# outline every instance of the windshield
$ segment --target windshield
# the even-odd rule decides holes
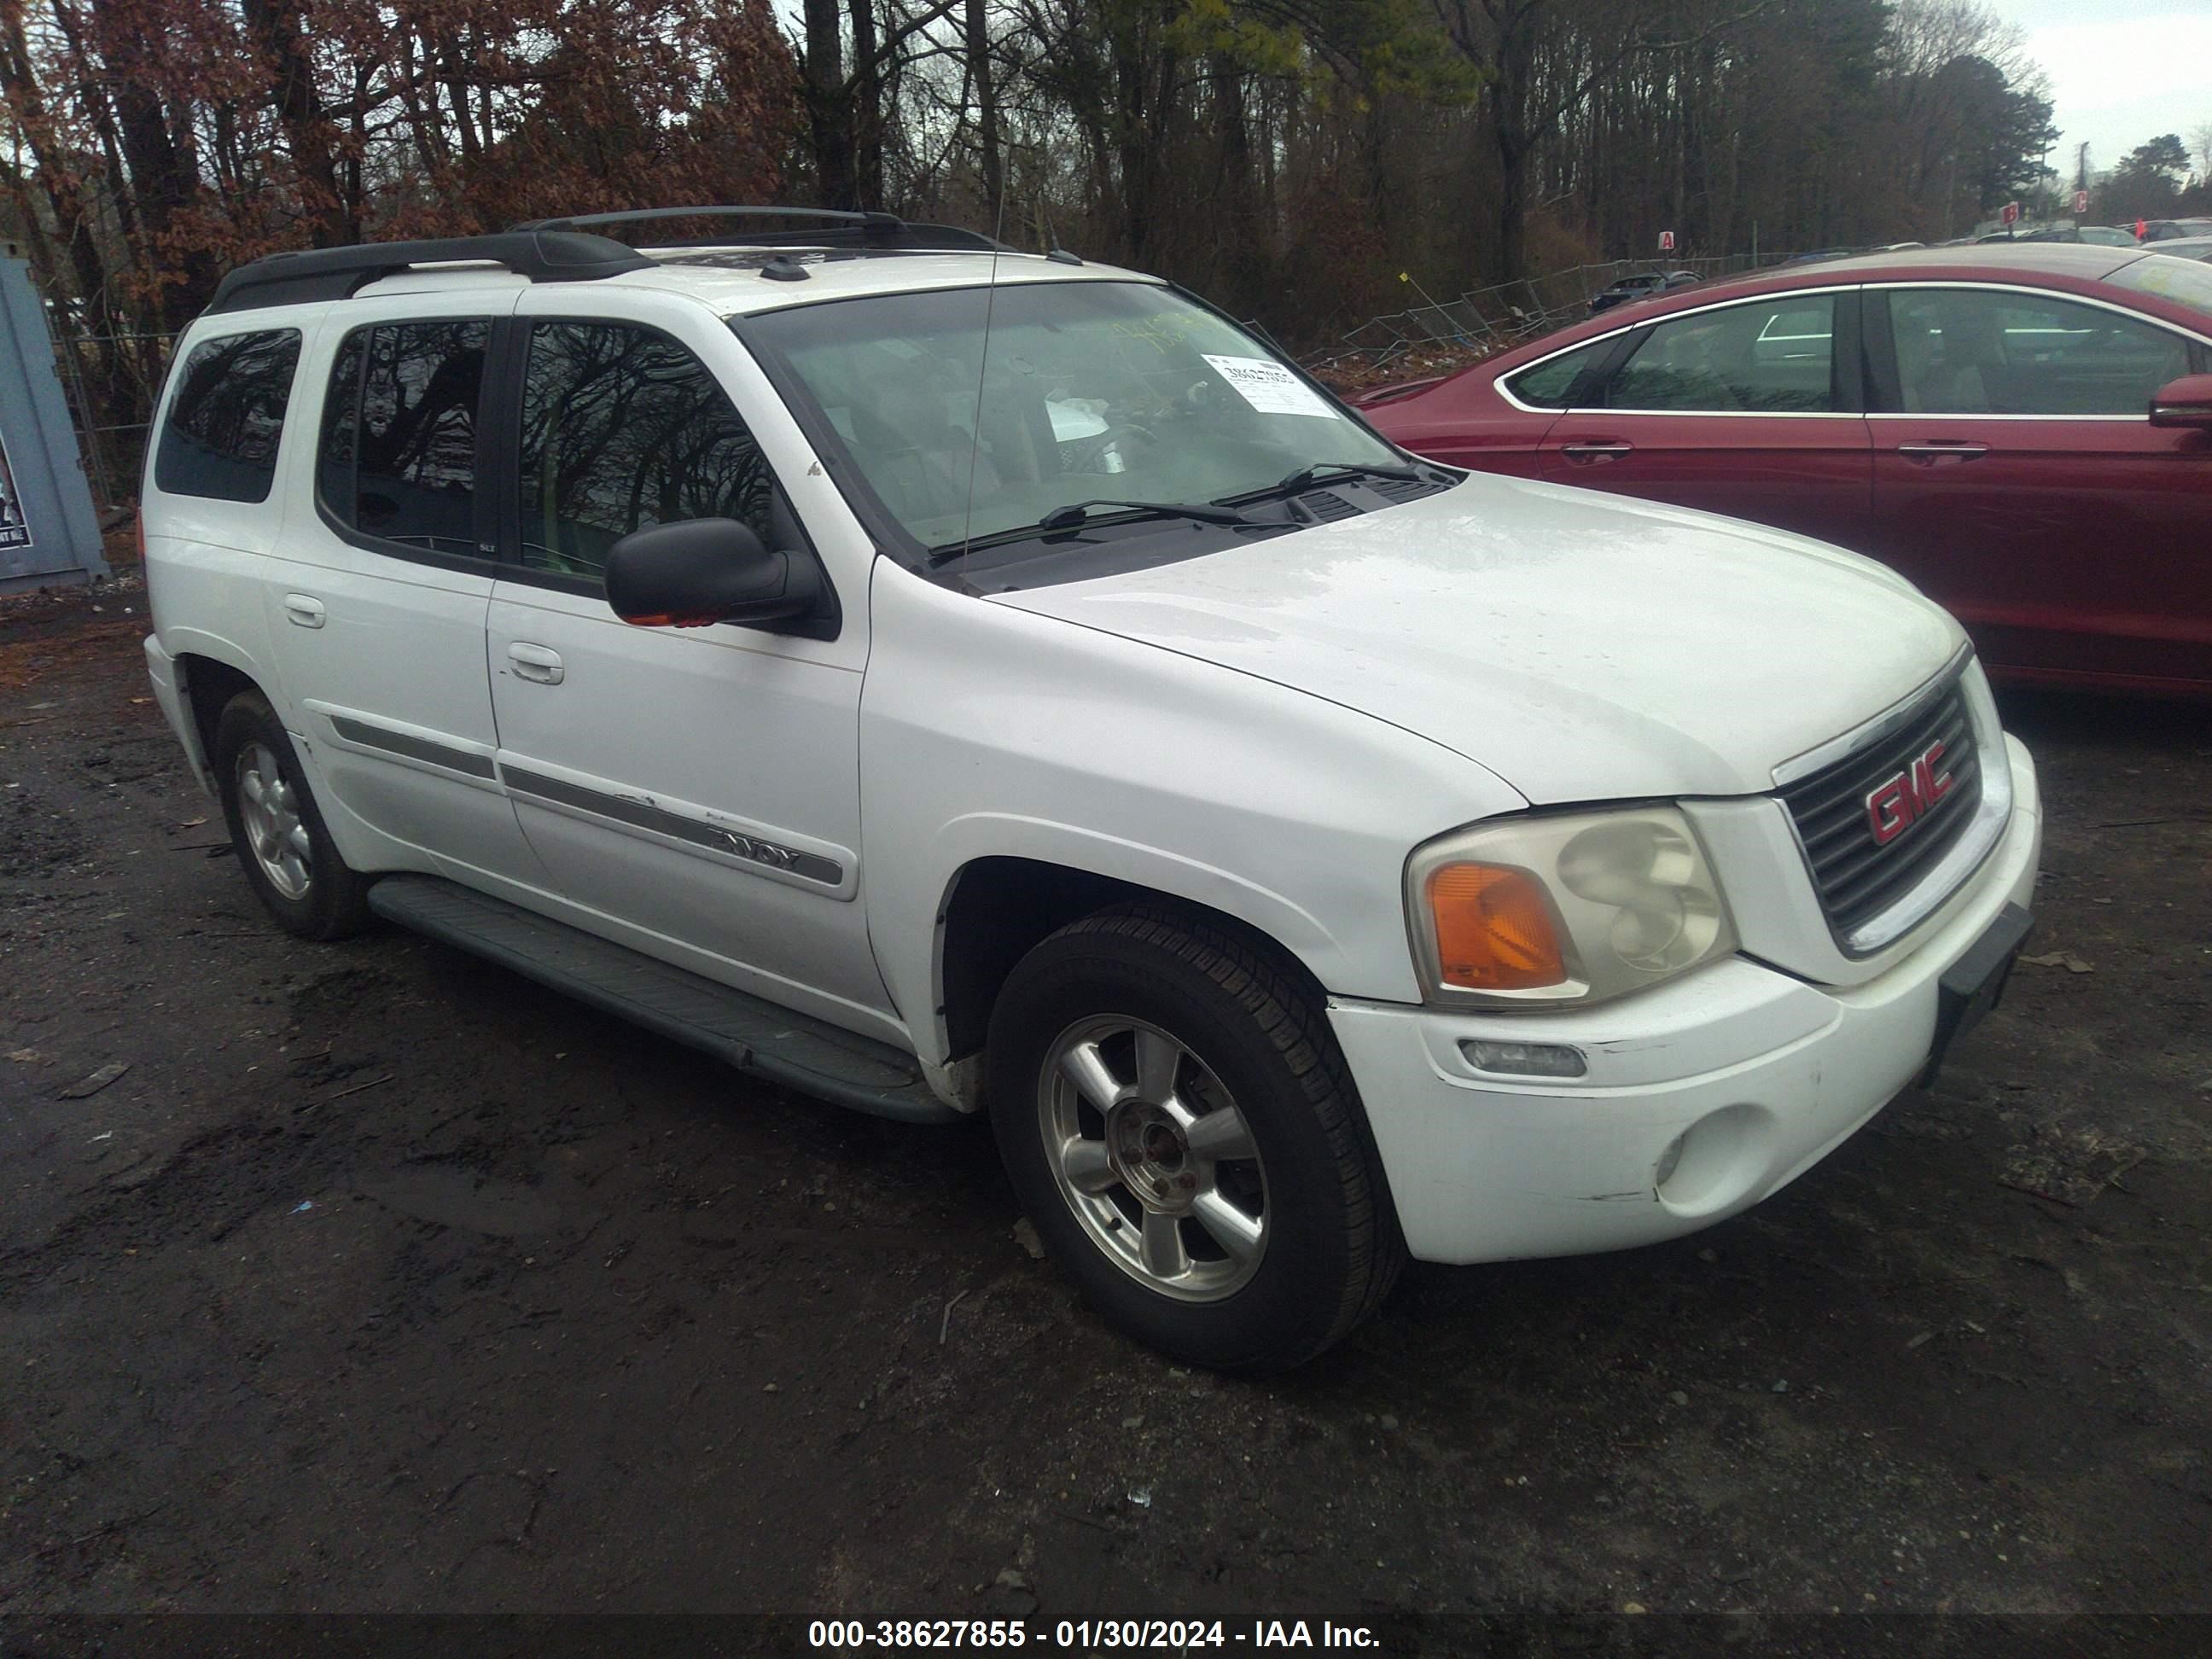
[[[1392,465],[1397,454],[1236,326],[1165,288],[1127,282],[1066,281],[878,296],[805,306],[743,321],[744,337],[787,363],[882,504],[924,548],[939,549],[1035,525],[1055,507],[1103,500],[1202,503],[1269,489],[1301,467],[1342,463]]]

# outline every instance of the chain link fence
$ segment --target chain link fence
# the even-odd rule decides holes
[[[70,409],[88,484],[104,520],[113,509],[135,504],[152,410],[176,336],[160,332],[70,332],[51,329],[58,369]]]
[[[1692,272],[1703,282],[1754,269],[1752,255],[1625,260],[1579,265],[1533,278],[1464,292],[1453,301],[1431,302],[1372,318],[1343,335],[1336,343],[1305,356],[1305,366],[1317,371],[1379,371],[1408,353],[1425,348],[1454,353],[1496,351],[1587,317],[1591,299],[1624,276],[1657,270]],[[1761,267],[1790,256],[1769,254],[1757,262]]]

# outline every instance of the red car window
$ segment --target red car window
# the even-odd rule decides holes
[[[1993,289],[1893,290],[1891,303],[1903,409],[1913,413],[2051,415],[2142,414],[2157,387],[2188,372],[2190,354],[2181,337],[2112,311],[2054,297]]]
[[[1523,404],[1540,409],[1562,409],[1566,407],[1573,386],[1583,372],[1614,348],[1617,337],[1609,337],[1558,355],[1506,378],[1503,385]]]
[[[1711,412],[1826,412],[1832,410],[1833,295],[1787,295],[1690,314],[1658,324],[1626,363],[1612,376],[1605,405],[1616,410]]]
[[[2200,312],[2212,319],[2212,269],[2202,262],[2212,262],[2212,242],[2202,246],[2191,241],[2182,258],[2173,258],[2163,253],[2138,260],[2124,267],[2106,279],[2116,286],[2156,295]]]

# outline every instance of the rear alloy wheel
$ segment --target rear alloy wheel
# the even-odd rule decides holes
[[[267,880],[283,898],[297,902],[307,897],[311,884],[312,845],[300,812],[300,797],[285,780],[273,752],[257,738],[243,745],[237,757],[234,781],[239,793],[241,824],[250,852]]]
[[[216,776],[237,859],[263,904],[288,932],[312,939],[331,940],[357,931],[367,922],[366,880],[346,866],[332,843],[283,726],[264,696],[252,690],[240,692],[225,706],[217,725],[214,758]]]
[[[994,1135],[1018,1196],[1051,1255],[1107,1318],[1128,1334],[1176,1357],[1219,1370],[1263,1373],[1299,1364],[1340,1339],[1378,1306],[1402,1263],[1403,1249],[1346,1067],[1318,1006],[1263,949],[1194,914],[1147,906],[1104,912],[1061,928],[1016,964],[992,1012],[988,1090]]]

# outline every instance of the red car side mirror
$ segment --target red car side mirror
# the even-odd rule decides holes
[[[2155,427],[2212,429],[2212,374],[2185,375],[2170,382],[2154,393],[2149,404],[2149,423]]]

